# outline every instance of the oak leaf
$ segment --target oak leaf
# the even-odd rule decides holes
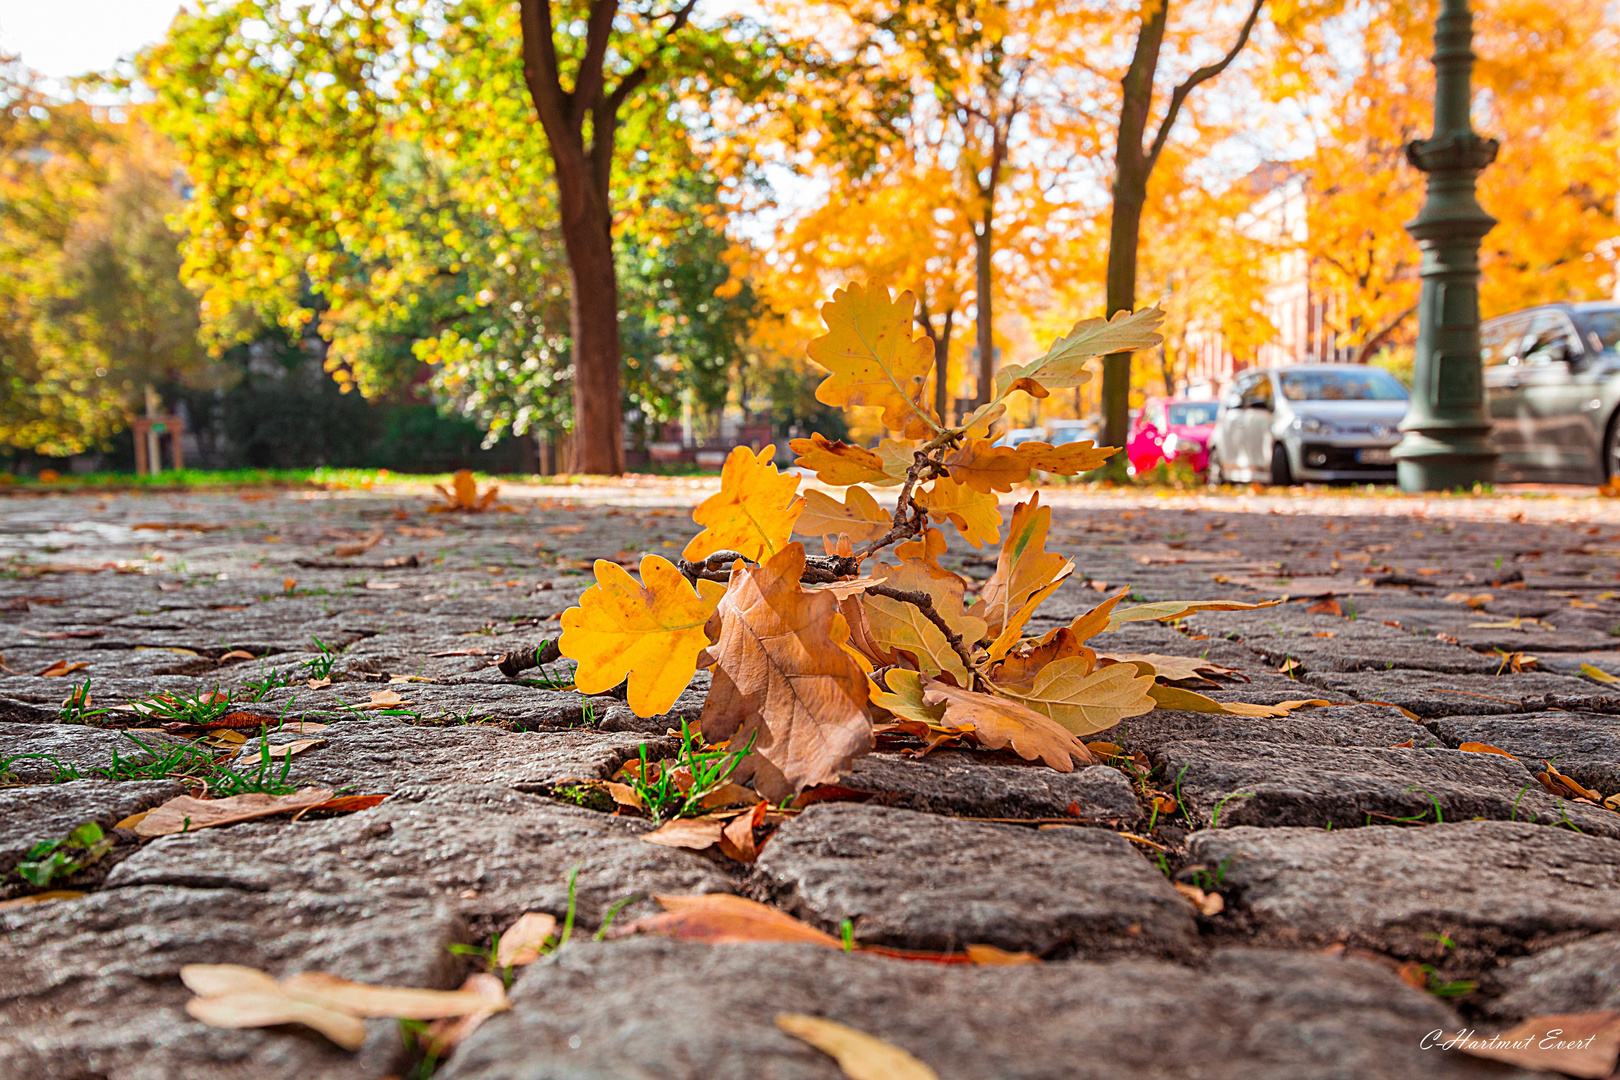
[[[930,676],[947,672],[959,686],[971,686],[971,676],[964,661],[938,626],[928,618],[913,604],[886,596],[867,595],[862,600],[872,639],[882,648],[902,651],[912,656],[919,668]]]
[[[542,957],[547,941],[556,936],[558,924],[556,917],[548,913],[538,912],[527,912],[522,915],[500,935],[495,960],[495,967],[527,966]]]
[[[1086,735],[1112,727],[1124,719],[1151,711],[1156,705],[1150,692],[1154,687],[1153,675],[1143,675],[1131,665],[1113,665],[1093,671],[1090,657],[1081,655],[1054,660],[1036,673],[1027,690],[995,685],[1030,709],[1049,718],[1074,735]]]
[[[892,526],[892,515],[881,508],[873,497],[862,488],[852,486],[847,489],[843,503],[822,492],[811,490],[804,494],[804,510],[794,526],[794,531],[804,536],[847,535],[854,541],[872,540],[883,535]]]
[[[992,446],[989,440],[980,439],[966,442],[945,459],[952,479],[982,493],[995,491],[1010,492],[1014,485],[1028,479],[1031,466],[1018,449]]]
[[[858,484],[885,486],[899,484],[903,478],[905,466],[901,467],[898,475],[890,472],[886,460],[870,449],[840,441],[830,440],[817,432],[808,438],[790,440],[789,445],[797,456],[795,466],[815,471],[818,480],[830,486],[840,487]]]
[[[788,542],[805,501],[797,496],[799,477],[792,473],[781,473],[771,464],[775,451],[775,444],[765,446],[757,456],[747,446],[734,447],[723,466],[721,491],[702,501],[692,514],[694,521],[705,528],[687,544],[682,557],[695,561],[721,550],[734,550],[754,562],[775,554]]]
[[[939,430],[939,422],[923,399],[927,381],[934,368],[934,346],[926,335],[913,335],[916,300],[909,291],[892,298],[883,284],[853,284],[834,293],[833,299],[819,310],[829,332],[809,342],[809,357],[831,373],[816,389],[816,399],[835,407],[880,406],[885,427],[911,438],[926,438]]]
[[[776,1025],[790,1035],[803,1041],[833,1057],[848,1080],[938,1080],[938,1074],[909,1053],[854,1028],[827,1019],[806,1014],[780,1013],[775,1018]]]
[[[1220,702],[1190,690],[1161,685],[1153,685],[1150,694],[1159,707],[1168,709],[1264,718],[1280,718],[1299,708],[1328,706],[1332,704],[1324,699],[1310,699],[1286,701],[1274,705],[1240,702]]]
[[[1050,529],[1051,507],[1041,507],[1037,491],[1030,499],[1015,506],[994,572],[981,588],[979,601],[970,612],[985,621],[991,634],[1000,634],[1018,609],[1024,606],[1033,594],[1052,583],[1070,562],[1059,554],[1046,551],[1044,545]]]
[[[919,538],[897,545],[893,553],[902,560],[896,564],[878,563],[867,572],[871,578],[898,590],[927,593],[944,621],[970,646],[987,636],[987,627],[983,619],[968,613],[964,606],[965,580],[939,564],[938,557],[948,549],[943,532],[929,527]]]
[[[1170,620],[1189,613],[1204,611],[1241,611],[1262,609],[1277,606],[1282,600],[1248,602],[1225,600],[1209,600],[1205,601],[1165,601],[1133,606],[1119,610],[1113,614],[1106,628],[1112,630],[1130,622]]]
[[[135,827],[135,832],[143,839],[182,833],[315,807],[330,800],[333,794],[331,790],[311,788],[292,794],[278,795],[250,793],[214,800],[203,800],[188,796],[177,796],[151,810]]]
[[[716,661],[712,684],[701,715],[701,730],[710,743],[731,740],[739,746],[752,742],[753,752],[742,760],[734,776],[739,782],[753,776],[757,791],[774,802],[782,802],[809,786],[833,782],[874,744],[867,707],[867,681],[860,665],[844,649],[851,632],[832,592],[805,590],[799,583],[805,564],[804,547],[795,541],[756,567],[739,567],[718,606],[719,642],[710,650]]]
[[[1012,365],[1001,368],[995,375],[993,400],[998,400],[1011,391],[1020,380],[1032,380],[1048,390],[1078,386],[1088,380],[1089,374],[1083,367],[1093,357],[1148,348],[1162,340],[1157,331],[1164,319],[1164,312],[1155,306],[1132,313],[1117,312],[1112,319],[1091,318],[1079,320],[1067,335],[1055,342],[1043,357],[1024,365]]]
[[[1094,764],[1096,759],[1079,739],[1049,717],[1011,698],[965,690],[932,680],[923,686],[922,704],[941,704],[945,706],[943,724],[953,726],[972,724],[974,740],[987,749],[1010,748],[1027,760],[1039,759],[1058,772],[1072,772],[1075,762]],[[1149,710],[1141,709],[1131,715]]]
[[[1020,444],[1015,450],[1016,455],[1033,470],[1063,475],[1076,475],[1097,469],[1119,451],[1118,447],[1097,447],[1091,440],[1054,446],[1043,442],[1031,442]]]
[[[639,919],[609,933],[612,938],[646,933],[716,944],[752,942],[773,942],[816,945],[836,949],[843,948],[840,940],[772,907],[742,897],[726,894],[700,894],[696,895],[655,895],[654,899],[665,909],[663,913]]]
[[[629,678],[627,702],[639,716],[654,716],[668,711],[696,673],[698,653],[710,642],[705,628],[726,590],[720,583],[699,579],[694,587],[669,560],[649,554],[641,559],[639,583],[617,564],[599,559],[595,565],[596,583],[580,597],[579,606],[564,611],[559,648],[562,655],[576,661],[575,684],[582,693],[600,693]]]
[[[934,478],[930,487],[918,492],[914,497],[917,503],[927,509],[933,521],[950,521],[973,548],[980,548],[987,542],[993,543],[999,538],[1002,519],[997,498],[994,494],[979,492],[946,476]]]
[[[1151,667],[1157,678],[1170,682],[1197,680],[1208,680],[1210,676],[1241,675],[1237,669],[1198,658],[1156,654],[1098,653],[1098,661],[1104,664],[1123,663],[1140,663]]]

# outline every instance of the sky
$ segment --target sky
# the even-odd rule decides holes
[[[54,81],[111,67],[117,60],[161,39],[181,4],[181,0],[0,0],[0,51],[20,55],[25,65]]]

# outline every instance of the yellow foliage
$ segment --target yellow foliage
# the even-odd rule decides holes
[[[755,454],[745,446],[734,447],[722,469],[722,490],[701,503],[693,512],[694,521],[705,528],[684,548],[683,557],[694,562],[720,550],[735,550],[753,562],[778,553],[788,541],[805,503],[797,494],[799,479],[795,474],[781,473],[771,464],[775,451],[774,443]]]
[[[885,427],[911,438],[926,438],[939,430],[939,421],[922,397],[933,366],[933,346],[926,336],[912,336],[916,299],[907,291],[892,299],[886,286],[853,284],[840,291],[820,310],[828,332],[809,343],[810,357],[831,373],[817,388],[816,399],[831,406],[880,406]]]
[[[710,643],[705,628],[726,590],[718,583],[699,579],[694,587],[671,562],[653,554],[641,559],[639,583],[617,564],[599,559],[595,564],[596,584],[585,591],[576,607],[563,612],[559,652],[578,664],[574,683],[582,693],[601,693],[628,679],[627,702],[639,716],[652,716],[667,712],[695,675],[697,656]]]

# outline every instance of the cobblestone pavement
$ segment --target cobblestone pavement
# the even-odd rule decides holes
[[[1317,697],[1333,704],[1274,719],[1157,711],[1102,735],[1130,750],[1181,809],[1157,814],[1125,771],[1101,765],[1066,774],[985,753],[872,754],[845,783],[873,800],[817,803],[776,831],[755,865],[640,841],[651,826],[553,797],[561,780],[609,777],[641,748],[671,753],[670,725],[698,716],[701,685],[652,722],[620,703],[500,676],[496,655],[547,638],[585,583],[589,559],[675,553],[693,530],[687,514],[713,480],[605,487],[509,489],[510,512],[437,515],[408,490],[15,496],[0,499],[0,837],[0,901],[38,892],[12,869],[31,847],[93,819],[116,841],[106,857],[49,886],[85,895],[0,908],[0,1076],[33,1080],[382,1077],[414,1068],[395,1023],[371,1020],[362,1050],[349,1054],[303,1028],[221,1031],[190,1019],[177,972],[186,963],[252,964],[279,976],[311,968],[372,982],[452,989],[476,966],[449,945],[482,945],[526,910],[563,915],[577,865],[577,931],[554,959],[519,970],[511,1010],[488,1021],[439,1068],[441,1078],[834,1078],[837,1066],[773,1026],[779,1010],[830,1016],[906,1048],[949,1078],[1503,1077],[1530,1073],[1420,1044],[1430,1031],[1495,1031],[1531,1015],[1620,1009],[1620,813],[1551,793],[1536,779],[1545,761],[1600,797],[1620,793],[1620,689],[1580,675],[1583,663],[1620,674],[1620,502],[1560,496],[1451,499],[1042,493],[1056,508],[1052,544],[1080,564],[1031,629],[1056,627],[1127,584],[1140,599],[1289,597],[1281,607],[1128,627],[1109,641],[1115,651],[1201,656],[1241,671],[1209,694],[1253,703]],[[115,823],[189,790],[184,778],[103,779],[111,767],[196,743],[128,711],[77,719],[63,699],[87,679],[93,709],[215,691],[258,713],[329,723],[317,745],[287,760],[288,783],[390,798],[356,814],[256,821],[142,842]],[[1041,954],[1044,965],[944,966],[786,945],[716,946],[654,938],[590,941],[612,904],[633,897],[618,919],[654,912],[652,893],[747,894],[836,934],[847,918],[857,942],[942,951],[977,942]],[[994,560],[954,539],[946,563],[979,580]],[[1225,908],[1206,916],[1173,883],[1215,886]],[[1095,824],[1043,829],[1016,823],[1076,813]],[[1456,749],[1483,742],[1514,756]],[[256,731],[237,760],[258,759]]]

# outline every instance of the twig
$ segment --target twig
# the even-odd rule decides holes
[[[520,650],[506,653],[500,656],[497,661],[498,670],[507,678],[514,678],[523,671],[542,666],[557,661],[561,656],[557,640],[548,640],[537,648]]]
[[[922,591],[905,591],[885,585],[867,586],[866,592],[870,595],[882,596],[913,605],[942,632],[953,649],[959,656],[975,682],[978,677],[971,655],[960,634],[954,631],[936,609],[930,595]]]
[[[739,560],[752,565],[752,561],[736,551],[724,550],[712,554],[704,559],[695,562],[682,559],[677,564],[677,569],[692,582],[701,579],[725,583],[730,580],[732,564]],[[807,557],[800,581],[809,584],[826,583],[857,575],[859,571],[859,560],[848,556],[824,555]]]

